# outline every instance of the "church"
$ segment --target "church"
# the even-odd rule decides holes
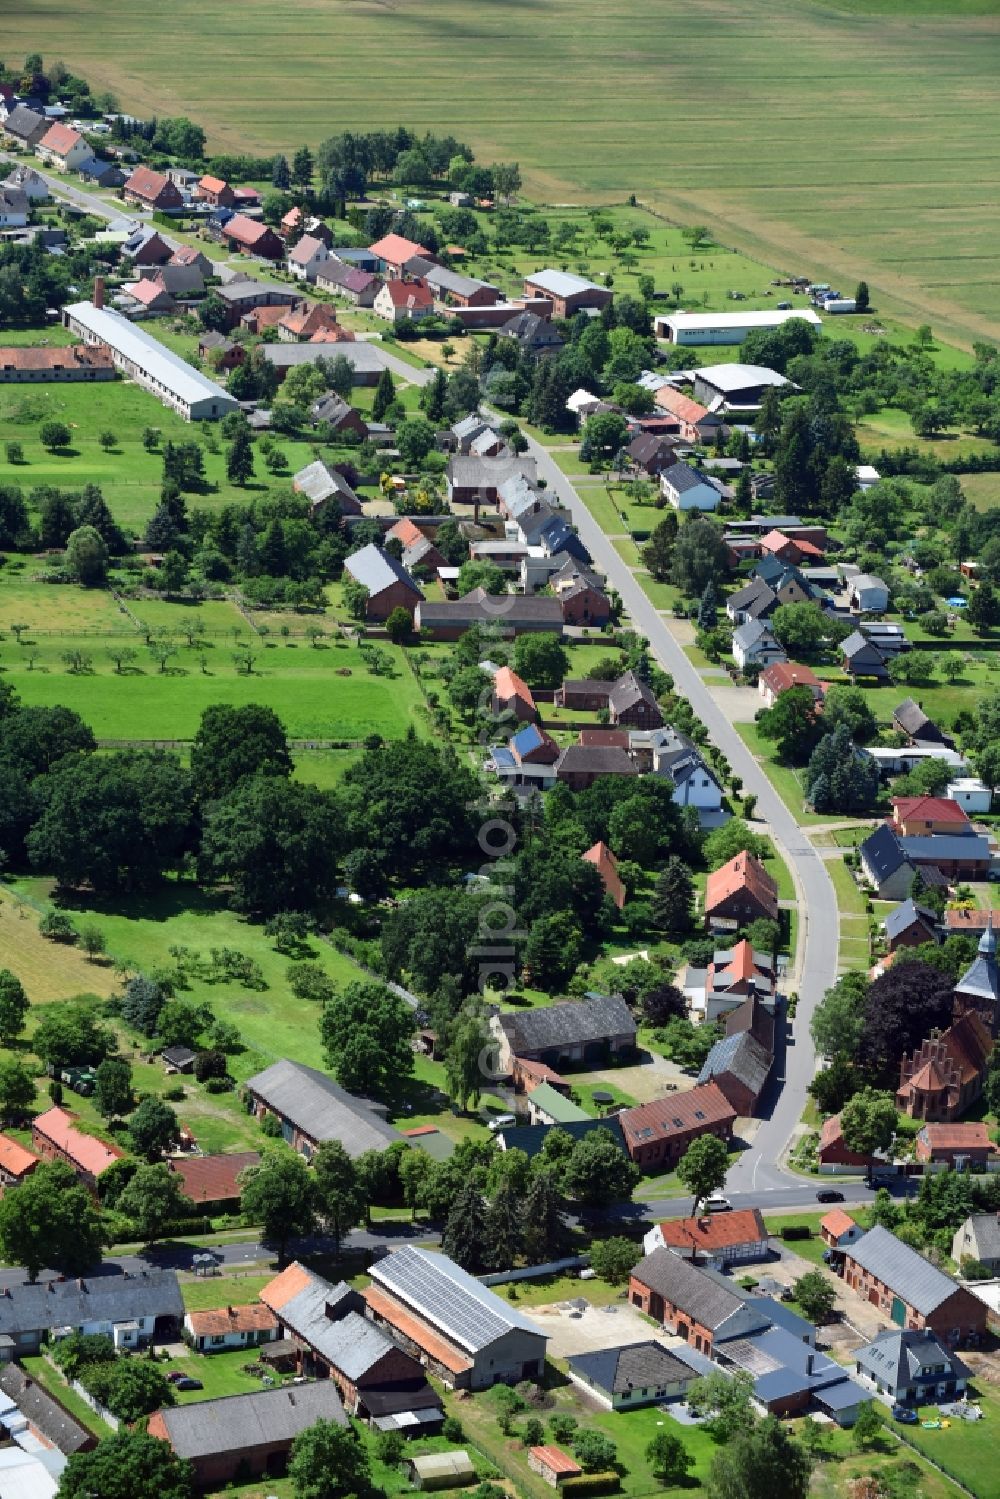
[[[898,1107],[912,1117],[929,1121],[955,1121],[981,1096],[990,1055],[1000,1026],[1000,967],[997,960],[996,935],[990,917],[979,943],[976,958],[954,988],[952,1025],[945,1030],[933,1032],[912,1055],[902,1058],[899,1088],[896,1095]]]

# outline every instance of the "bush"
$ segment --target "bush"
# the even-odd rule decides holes
[[[270,1113],[266,1113],[261,1120],[261,1129],[263,1134],[270,1138],[280,1138],[282,1134],[282,1128],[281,1123],[277,1116]]]
[[[164,1090],[161,1096],[165,1100],[169,1102],[182,1101],[186,1096],[184,1086],[176,1084]]]
[[[605,1472],[587,1473],[567,1478],[560,1486],[560,1492],[565,1493],[583,1494],[612,1493],[620,1488],[620,1478],[616,1472],[610,1470]]]
[[[442,1435],[447,1442],[454,1443],[461,1443],[464,1439],[464,1431],[461,1422],[456,1417],[450,1416],[445,1418],[442,1427]]]
[[[213,1077],[208,1079],[205,1085],[205,1091],[210,1094],[221,1094],[231,1091],[234,1085],[233,1081],[228,1077]]]
[[[812,1237],[812,1232],[808,1225],[791,1225],[782,1227],[780,1237],[785,1241],[799,1241],[808,1239]]]
[[[58,911],[49,911],[41,919],[39,925],[40,935],[52,941],[70,944],[75,943],[78,938],[78,933],[69,917]]]

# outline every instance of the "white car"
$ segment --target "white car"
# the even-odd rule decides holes
[[[705,1210],[710,1213],[732,1211],[732,1205],[728,1198],[719,1193],[710,1195],[705,1201]]]

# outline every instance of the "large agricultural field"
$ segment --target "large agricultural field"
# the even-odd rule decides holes
[[[205,124],[216,147],[288,150],[336,131],[393,125],[452,130],[487,158],[519,159],[530,192],[546,201],[623,201],[631,192],[678,222],[701,222],[771,265],[849,280],[867,275],[879,305],[965,342],[1000,331],[995,298],[1000,161],[992,149],[1000,37],[996,0],[846,0],[822,5],[813,0],[709,0],[695,8],[670,0],[649,14],[582,0],[517,5],[449,0],[399,5],[247,0],[236,31],[221,0],[177,0],[170,27],[151,35],[145,13],[123,0],[5,6],[5,51],[59,56],[98,85],[116,89],[124,107],[162,115],[185,113]],[[176,36],[189,42],[178,65]]]

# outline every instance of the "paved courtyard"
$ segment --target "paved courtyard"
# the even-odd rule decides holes
[[[648,1341],[655,1338],[666,1345],[670,1340],[662,1335],[658,1337],[656,1328],[625,1301],[617,1301],[605,1307],[588,1306],[577,1316],[571,1315],[574,1309],[569,1302],[552,1303],[525,1310],[525,1315],[549,1336],[548,1353],[557,1358],[565,1358],[571,1355],[611,1347]],[[586,1282],[581,1282],[580,1296],[586,1298]]]

